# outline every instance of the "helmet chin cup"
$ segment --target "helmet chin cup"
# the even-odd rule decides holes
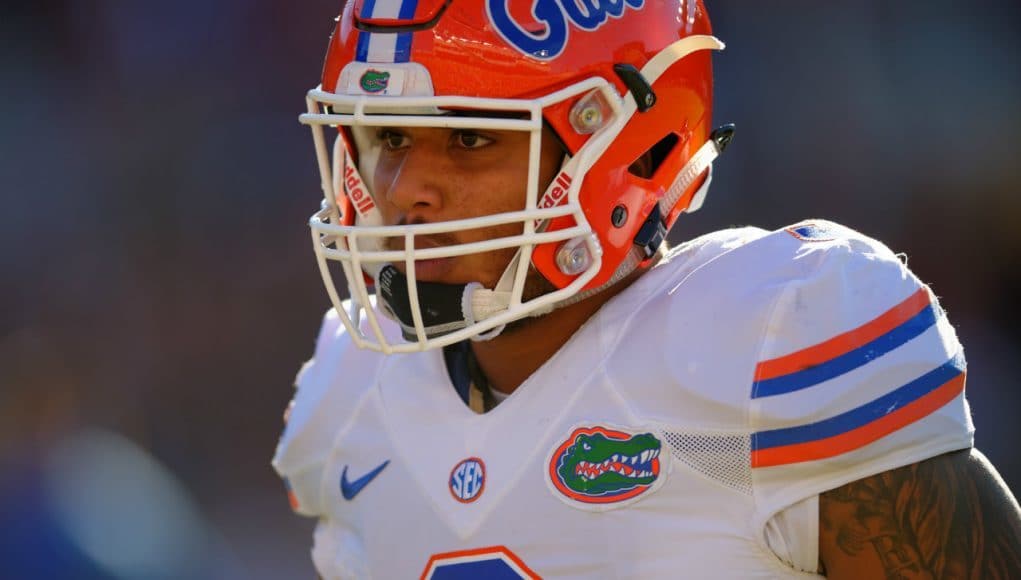
[[[468,285],[452,285],[418,281],[413,292],[407,277],[390,264],[381,267],[376,283],[376,289],[384,314],[399,324],[404,339],[410,341],[418,341],[419,328],[426,338],[437,338],[464,328],[468,325],[463,307],[464,298],[469,292]],[[429,305],[422,309],[421,304]]]

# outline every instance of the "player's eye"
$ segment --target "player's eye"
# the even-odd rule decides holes
[[[469,149],[475,149],[483,147],[493,142],[493,140],[474,131],[470,130],[458,130],[453,133],[452,137],[456,145],[462,148]]]
[[[396,150],[405,147],[409,144],[409,138],[402,133],[393,129],[381,128],[376,131],[376,139],[381,142],[384,148],[388,150]]]

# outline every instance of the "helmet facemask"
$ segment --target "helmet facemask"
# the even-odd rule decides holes
[[[466,99],[455,97],[391,97],[381,104],[365,96],[343,96],[316,90],[309,92],[309,113],[301,119],[312,127],[325,191],[324,207],[310,219],[317,259],[331,299],[358,345],[387,352],[405,352],[439,347],[470,338],[494,337],[508,322],[549,312],[555,305],[577,293],[600,269],[600,247],[587,224],[578,199],[578,182],[572,178],[597,159],[596,146],[566,160],[544,192],[539,191],[539,163],[542,150],[543,108],[585,92],[615,92],[611,84],[594,78],[540,100]],[[451,221],[403,225],[385,225],[372,195],[372,177],[377,154],[366,135],[378,127],[433,127],[521,131],[529,134],[528,183],[522,210]],[[455,286],[416,281],[414,261],[482,253],[511,247],[517,250],[494,289],[475,282]],[[525,292],[537,273],[530,269],[532,251],[541,244],[561,245],[570,240],[574,282],[536,297]],[[507,224],[520,225],[519,234],[476,242],[416,249],[416,238],[449,234]],[[399,323],[406,344],[385,331],[374,307],[379,297],[385,297],[380,310]],[[344,306],[329,267],[331,261],[339,262],[352,300]],[[591,146],[612,141],[613,120],[620,113],[611,109],[600,129],[606,136],[593,138]],[[575,226],[546,232],[544,227],[556,218],[571,218]],[[339,127],[332,155],[326,153],[326,128]],[[470,106],[471,116],[441,114]],[[403,273],[392,266],[402,264]]]

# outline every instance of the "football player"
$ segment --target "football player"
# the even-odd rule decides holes
[[[295,511],[318,519],[312,557],[323,578],[536,578],[1021,577],[1019,506],[989,463],[972,448],[973,431],[964,394],[965,362],[962,347],[933,293],[883,244],[835,223],[811,219],[773,232],[751,227],[715,232],[667,250],[663,239],[681,214],[699,209],[710,185],[713,161],[728,145],[734,128],[711,126],[711,54],[724,46],[712,33],[702,0],[352,0],[344,6],[329,44],[320,86],[310,92],[302,122],[311,125],[325,197],[311,224],[315,251],[333,307],[324,320],[313,359],[299,371],[295,400],[273,463],[287,484]]]

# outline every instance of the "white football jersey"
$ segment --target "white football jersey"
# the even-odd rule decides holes
[[[313,359],[300,371],[294,405],[274,460],[298,512],[319,518],[311,556],[322,578],[777,578],[814,576],[817,553],[817,494],[851,481],[971,445],[973,429],[963,392],[965,369],[962,348],[934,296],[887,247],[852,230],[819,219],[772,232],[749,228],[721,231],[684,244],[607,304],[502,404],[482,415],[470,411],[452,387],[441,350],[386,356],[354,347],[333,313],[326,316]]]

